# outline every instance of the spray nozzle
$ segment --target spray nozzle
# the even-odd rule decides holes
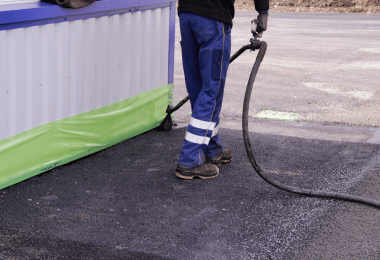
[[[258,33],[257,31],[257,27],[258,21],[259,20],[255,19],[251,21],[251,32],[254,38],[254,39],[261,38],[263,33],[262,32]]]

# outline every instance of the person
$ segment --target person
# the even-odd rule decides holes
[[[225,83],[231,51],[231,29],[233,25],[232,21],[234,17],[234,0],[210,0],[206,1],[194,0],[178,0],[178,12],[180,24],[182,56],[186,87],[190,97],[192,113],[180,154],[175,172],[176,176],[182,179],[191,179],[195,178],[208,179],[217,177],[219,173],[219,166],[232,160],[232,153],[230,149],[223,147],[218,133],[219,127],[219,115],[221,110]],[[269,6],[269,0],[254,0],[258,16],[257,32],[266,31]]]

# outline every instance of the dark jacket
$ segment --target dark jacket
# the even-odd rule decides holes
[[[235,0],[179,0],[178,5],[178,14],[182,12],[191,12],[199,15],[228,23],[232,26],[232,20],[234,17],[234,4]],[[255,7],[257,11],[264,10],[269,10],[269,0],[254,0],[255,3]],[[247,0],[252,2],[253,0]]]

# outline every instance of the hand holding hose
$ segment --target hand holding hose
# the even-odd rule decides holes
[[[257,32],[259,33],[265,31],[266,31],[267,27],[268,15],[268,13],[260,13],[257,18],[258,23],[257,24]]]
[[[253,35],[260,38],[262,36],[262,32],[266,31],[267,27],[268,15],[268,13],[258,13],[260,14],[256,17],[258,18],[251,21],[251,31]]]

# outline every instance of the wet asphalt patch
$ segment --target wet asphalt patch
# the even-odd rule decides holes
[[[168,132],[150,131],[105,150],[60,167],[0,191],[1,208],[0,213],[0,258],[9,259],[247,259],[277,259],[296,250],[293,246],[315,231],[314,227],[331,215],[335,208],[350,203],[337,201],[303,197],[287,193],[270,186],[255,173],[246,156],[241,131],[221,128],[220,133],[225,146],[233,151],[233,161],[221,168],[218,178],[207,180],[181,180],[175,177],[174,173],[186,128],[181,128]],[[259,165],[273,178],[287,184],[305,188],[348,192],[366,179],[368,166],[380,151],[379,145],[371,144],[338,142],[251,133],[252,146]]]

